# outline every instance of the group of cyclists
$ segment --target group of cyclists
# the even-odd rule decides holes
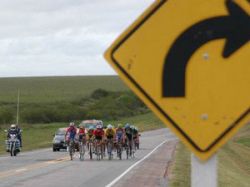
[[[139,149],[139,136],[138,128],[128,123],[124,125],[119,124],[115,127],[109,123],[106,127],[101,120],[96,126],[97,127],[91,126],[85,129],[84,125],[79,125],[78,129],[74,122],[70,122],[70,123],[65,135],[65,139],[69,148],[71,142],[75,143],[75,141],[81,142],[85,144],[89,150],[89,142],[93,142],[93,150],[90,150],[91,154],[90,158],[92,159],[92,152],[97,154],[97,146],[101,144],[101,157],[105,156],[105,151],[106,149],[110,159],[113,155],[113,150],[116,150],[117,154],[121,160],[121,152],[119,156],[119,151],[121,151],[125,148],[127,151],[127,156],[133,156],[136,149]],[[119,145],[123,145],[120,148]],[[76,136],[78,138],[76,141]]]

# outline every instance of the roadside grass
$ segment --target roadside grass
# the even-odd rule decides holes
[[[173,187],[189,187],[190,185],[190,173],[191,169],[190,164],[191,157],[190,154],[191,154],[189,150],[180,142],[181,143],[178,143],[175,155],[175,159],[173,164],[171,168],[172,172],[171,171],[170,182],[170,186]]]
[[[52,147],[52,140],[55,132],[58,128],[62,127],[66,127],[68,125],[65,123],[53,123],[49,124],[31,124],[33,125],[25,124],[20,127],[23,129],[22,138],[23,136],[23,147],[22,151],[34,150],[35,149],[45,148]],[[165,127],[154,115],[153,113],[146,113],[148,114],[139,115],[134,117],[126,118],[116,121],[103,122],[106,124],[110,123],[116,125],[119,123],[126,124],[124,123],[129,123],[137,126],[138,127],[140,132],[143,131],[151,130]],[[5,126],[0,128],[0,140],[1,144],[0,149],[0,154],[4,154],[5,152],[5,145],[6,133],[3,131],[9,127]]]
[[[218,151],[218,187],[248,187],[250,183],[250,126],[249,122],[245,127],[240,130],[231,140]],[[170,187],[190,187],[190,156],[191,152],[184,147],[180,142],[176,151],[176,155],[174,165],[171,172],[172,176],[170,180]]]

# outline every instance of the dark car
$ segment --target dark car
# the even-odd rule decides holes
[[[67,144],[65,140],[65,136],[67,129],[68,128],[59,128],[56,132],[54,137],[53,140],[53,149],[54,153],[56,151],[60,151],[60,149],[67,149]],[[79,150],[78,135],[77,137],[76,135],[75,140],[75,148],[78,152]],[[77,129],[77,133],[78,131],[80,129]]]
[[[54,137],[53,140],[53,151],[60,151],[60,149],[66,149],[67,147],[67,145],[65,141],[65,136],[67,128],[59,128],[56,132]]]

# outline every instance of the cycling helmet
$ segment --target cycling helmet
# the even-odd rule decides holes
[[[14,124],[13,124],[9,127],[12,129],[16,129],[16,125]]]
[[[94,130],[94,126],[90,126],[89,129],[90,130]]]
[[[110,123],[107,127],[108,129],[112,129],[113,127]]]
[[[85,129],[86,128],[82,125],[79,125],[80,130],[81,129]]]
[[[96,127],[97,129],[101,129],[103,127],[101,125],[97,125]]]
[[[122,124],[118,124],[118,128],[122,128],[124,126]]]
[[[131,125],[131,127],[130,125],[131,129],[135,129],[135,126]]]
[[[75,126],[74,122],[70,122],[69,126],[71,126],[69,127]]]
[[[98,122],[98,126],[99,125],[103,126],[103,121],[99,120]]]
[[[125,126],[125,128],[130,128],[130,124],[128,122]]]

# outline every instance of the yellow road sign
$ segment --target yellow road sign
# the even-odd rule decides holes
[[[186,1],[174,0],[162,0],[155,3],[138,18],[113,44],[106,52],[104,56],[126,83],[166,125],[170,127],[185,144],[202,160],[206,160],[222,146],[241,127],[250,121],[250,41],[250,2],[246,0],[190,0]]]

